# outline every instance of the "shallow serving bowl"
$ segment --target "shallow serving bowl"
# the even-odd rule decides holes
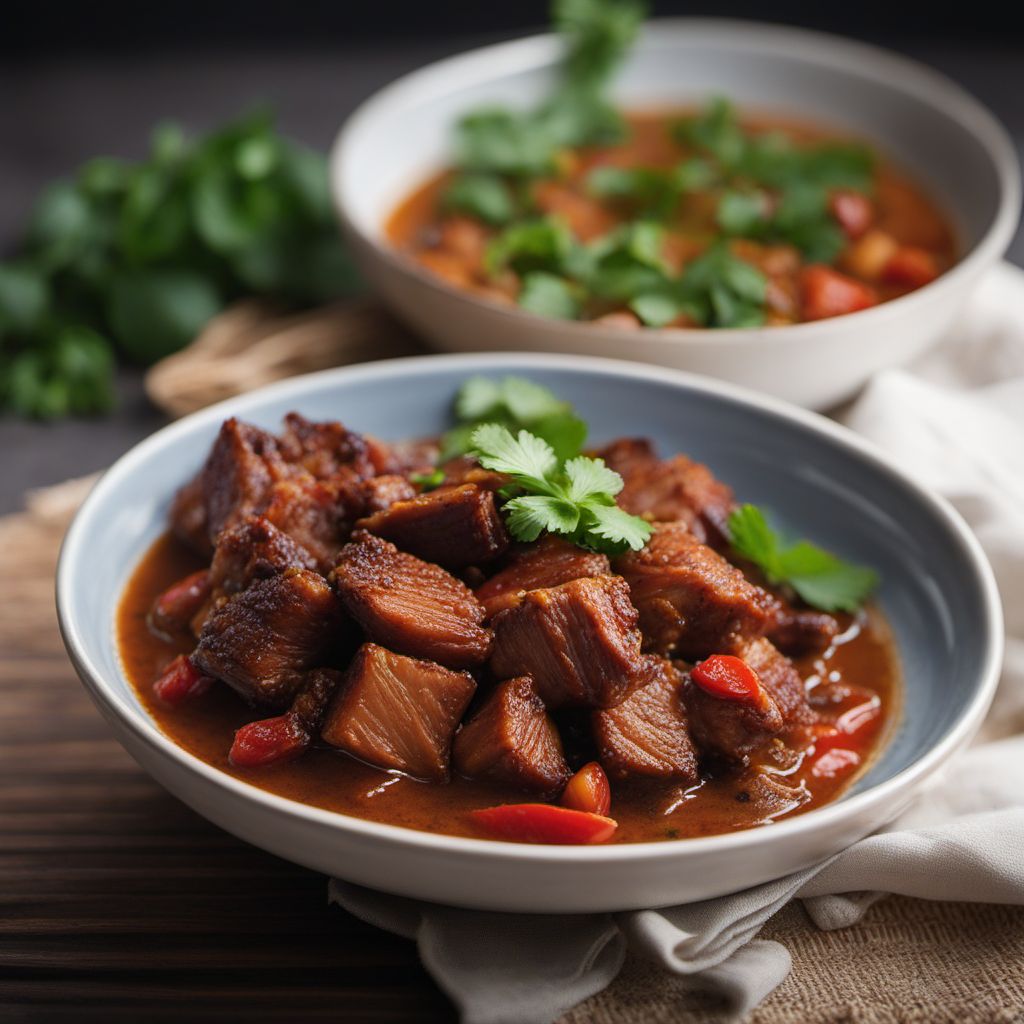
[[[626,358],[713,375],[814,408],[826,408],[850,396],[878,369],[910,359],[940,337],[982,273],[999,259],[1012,237],[1020,212],[1019,170],[1013,144],[991,115],[955,83],[920,65],[877,48],[818,33],[746,22],[679,19],[649,22],[617,81],[614,98],[627,109],[663,108],[698,103],[715,94],[728,95],[744,109],[794,115],[869,140],[928,187],[954,223],[963,259],[935,282],[904,297],[868,310],[826,321],[747,330],[633,330],[544,318],[492,303],[450,286],[393,248],[383,233],[389,214],[410,191],[450,162],[453,124],[466,112],[492,103],[526,107],[546,95],[561,50],[554,36],[539,36],[475,50],[409,74],[377,93],[356,111],[338,136],[331,158],[331,186],[341,221],[366,277],[395,311],[442,349],[453,351],[548,351]]]
[[[304,865],[379,889],[450,904],[518,911],[590,911],[648,907],[711,897],[789,873],[837,851],[885,823],[906,806],[915,789],[971,737],[992,698],[1001,656],[1001,613],[992,573],[971,533],[947,504],[910,483],[873,448],[825,419],[724,384],[668,370],[606,360],[522,354],[438,357],[393,361],[300,377],[202,411],[156,433],[119,460],[93,489],[67,534],[57,573],[58,613],[66,647],[88,691],[124,746],[166,788],[207,818],[243,839]],[[836,803],[775,824],[716,837],[601,847],[543,847],[434,835],[323,811],[275,796],[226,775],[185,752],[163,735],[135,697],[120,663],[114,637],[114,614],[125,581],[149,544],[164,530],[169,501],[177,486],[195,473],[225,416],[236,415],[273,430],[293,408],[312,418],[339,418],[352,427],[392,440],[443,430],[454,392],[467,375],[525,374],[570,400],[590,423],[595,443],[623,435],[650,435],[665,454],[682,450],[707,463],[743,498],[768,507],[783,525],[881,571],[880,601],[895,631],[905,677],[904,717],[891,743],[849,793]]]

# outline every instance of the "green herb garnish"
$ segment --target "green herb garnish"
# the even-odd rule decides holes
[[[472,434],[477,427],[485,423],[499,424],[512,431],[527,430],[541,438],[552,447],[559,459],[566,460],[579,454],[586,439],[587,426],[575,413],[571,404],[558,398],[548,389],[527,379],[511,376],[499,380],[476,376],[468,379],[460,388],[456,397],[454,410],[458,425],[444,436],[440,458],[444,461],[472,450]]]
[[[0,266],[0,406],[28,416],[51,417],[100,412],[113,405],[112,376],[116,353],[138,363],[148,364],[187,344],[228,301],[246,294],[266,295],[287,305],[314,304],[353,290],[356,280],[338,235],[331,207],[323,156],[279,137],[266,115],[243,119],[208,137],[190,143],[176,125],[164,125],[154,132],[149,158],[136,163],[100,157],[84,165],[72,181],[52,185],[39,199],[16,259]]]
[[[807,541],[786,545],[768,523],[762,511],[754,505],[746,504],[731,512],[728,522],[731,545],[738,554],[757,565],[771,584],[788,584],[809,605],[827,611],[843,610],[851,612],[857,610],[876,587],[879,580],[878,574],[870,568],[851,564]]]
[[[544,439],[522,429],[515,436],[502,425],[487,423],[476,428],[470,437],[473,450],[483,467],[510,476],[517,492],[502,508],[510,533],[518,540],[530,543],[546,531],[568,537],[577,545],[608,554],[641,549],[652,534],[649,522],[618,508],[613,497],[624,487],[621,476],[606,466],[603,460],[579,456],[562,461]]]
[[[497,107],[477,111],[463,118],[457,126],[456,159],[459,166],[466,170],[527,178],[555,171],[559,152],[569,147],[614,141],[622,136],[622,117],[603,98],[609,79],[631,45],[644,15],[644,6],[634,0],[554,0],[553,23],[567,45],[557,87],[549,100],[534,110],[520,111]]]
[[[425,492],[432,491],[442,484],[445,478],[445,472],[439,467],[428,473],[413,473],[409,474],[409,479],[411,483],[418,486]]]

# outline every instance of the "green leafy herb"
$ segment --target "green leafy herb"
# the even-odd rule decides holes
[[[562,272],[566,267],[576,246],[574,238],[566,225],[556,218],[541,218],[514,223],[490,242],[485,255],[485,264],[489,273],[495,274],[508,267],[522,274],[532,271],[544,271],[555,274]]]
[[[807,541],[786,545],[770,527],[762,511],[755,506],[747,504],[735,510],[728,520],[731,545],[737,553],[757,565],[771,584],[788,584],[809,604],[826,611],[855,611],[878,585],[878,574],[870,568],[850,564]]]
[[[101,412],[111,407],[115,352],[139,363],[149,363],[186,344],[224,304],[241,295],[256,293],[288,305],[315,303],[352,291],[357,282],[334,223],[323,156],[279,137],[267,115],[257,114],[238,121],[205,138],[190,142],[177,125],[161,125],[154,131],[149,158],[135,163],[103,157],[85,163],[73,180],[54,184],[39,197],[17,257],[0,266],[0,406],[24,415],[45,417]]]
[[[615,504],[614,497],[623,487],[623,479],[600,460],[581,456],[562,461],[545,440],[525,430],[514,436],[507,428],[496,423],[485,423],[474,430],[471,437],[472,447],[483,467],[510,476],[518,493],[502,506],[509,530],[516,539],[526,542],[535,540],[545,531],[569,537],[576,545],[611,554],[642,548],[653,531],[647,521],[624,511]]]
[[[559,82],[550,100],[534,110],[518,111],[497,107],[477,111],[463,118],[457,126],[456,153],[457,163],[466,170],[522,177],[542,175],[555,171],[559,152],[567,147],[613,141],[622,134],[621,116],[603,98],[608,81],[633,41],[644,14],[644,7],[635,0],[554,0],[553,20],[566,45]]]
[[[516,203],[511,189],[500,176],[492,174],[467,174],[457,176],[445,191],[442,202],[448,210],[468,214],[492,225],[499,226],[508,223],[516,214]]]
[[[575,413],[570,403],[558,399],[550,390],[527,379],[512,376],[497,380],[480,376],[469,378],[460,388],[455,401],[455,414],[459,424],[445,435],[440,458],[444,461],[472,450],[471,436],[474,430],[483,423],[496,423],[514,431],[526,429],[541,438],[551,446],[558,458],[565,460],[579,454],[586,439],[587,425]]]
[[[420,487],[425,492],[436,489],[445,480],[445,473],[441,468],[437,468],[428,473],[410,473],[409,478],[410,482]]]
[[[580,312],[579,289],[563,278],[539,270],[525,275],[518,299],[519,306],[537,315],[569,320],[578,319]]]

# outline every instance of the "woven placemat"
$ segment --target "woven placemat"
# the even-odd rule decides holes
[[[1024,1021],[1024,908],[932,902],[891,897],[874,906],[858,926],[835,932],[821,932],[812,925],[798,904],[791,904],[769,922],[760,936],[782,942],[793,955],[791,976],[746,1020],[750,1024],[1013,1024]],[[52,580],[59,543],[70,517],[92,483],[91,479],[71,482],[30,495],[25,513],[0,520],[0,543],[8,585],[0,588],[0,674],[23,671],[29,658],[38,668],[30,688],[41,712],[60,716],[63,703],[46,699],[47,671],[67,676],[70,670],[61,658],[53,607]],[[629,1024],[633,1022],[711,1024],[722,1019],[716,1003],[704,994],[688,991],[685,981],[642,962],[628,961],[615,985],[566,1014],[561,1024]]]

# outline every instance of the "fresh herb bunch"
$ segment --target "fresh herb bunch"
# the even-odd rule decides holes
[[[534,541],[545,531],[566,537],[579,546],[611,555],[642,548],[652,534],[652,527],[646,520],[628,513],[616,505],[615,498],[624,485],[620,475],[606,466],[603,460],[578,456],[563,461],[547,442],[526,430],[520,430],[515,437],[507,428],[496,423],[486,423],[474,429],[471,438],[473,450],[483,467],[510,476],[513,485],[504,492],[508,498],[502,509],[510,533],[520,542]]]
[[[559,81],[551,97],[539,107],[527,111],[493,107],[470,113],[457,124],[456,162],[461,172],[450,185],[444,201],[448,208],[475,216],[491,224],[506,224],[529,207],[527,192],[514,186],[519,181],[556,172],[562,152],[574,146],[615,142],[623,135],[623,119],[604,97],[610,78],[632,44],[646,11],[640,0],[555,0],[552,12],[553,25],[566,43]]]
[[[464,381],[456,396],[454,410],[458,424],[446,434],[442,443],[441,462],[473,450],[473,432],[481,425],[487,423],[500,425],[513,432],[525,429],[540,438],[552,448],[558,458],[564,461],[580,454],[587,435],[587,424],[577,416],[570,403],[560,399],[548,389],[527,379],[511,376],[498,380],[477,376]]]
[[[0,406],[28,416],[48,417],[106,411],[113,403],[112,373],[116,354],[146,365],[184,346],[228,301],[245,294],[262,294],[286,304],[313,304],[352,291],[356,280],[332,219],[324,157],[278,136],[268,115],[258,113],[191,143],[176,124],[163,124],[154,133],[149,157],[136,163],[103,157],[85,163],[73,180],[52,185],[39,199],[17,257],[0,266]]]
[[[728,520],[731,545],[736,552],[756,565],[770,583],[789,585],[807,604],[825,611],[856,611],[878,585],[879,575],[872,569],[845,562],[833,554],[807,541],[786,544],[769,525],[763,512],[754,505],[746,504],[733,511]]]

